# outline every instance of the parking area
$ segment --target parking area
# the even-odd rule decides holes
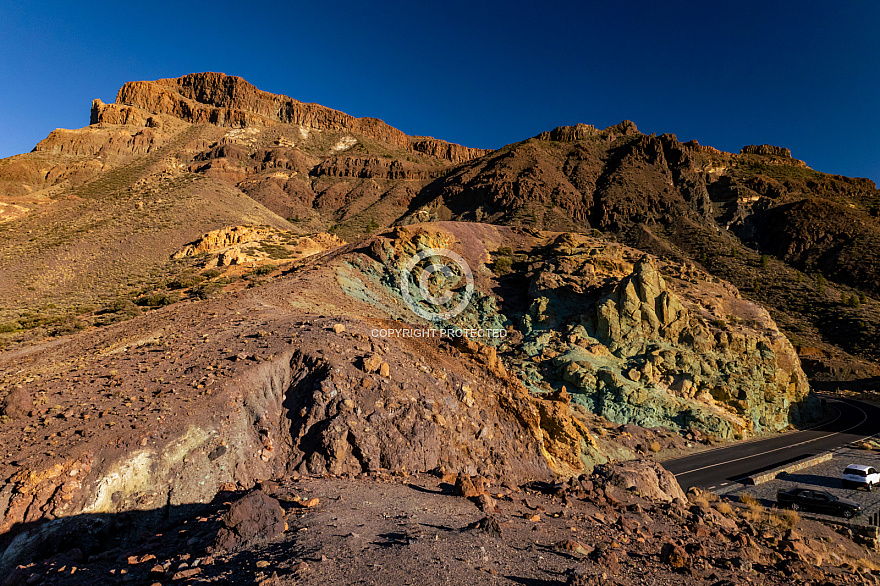
[[[843,447],[834,451],[832,459],[812,467],[795,472],[756,486],[752,486],[733,483],[715,491],[720,495],[735,497],[748,493],[757,498],[763,505],[771,507],[776,505],[776,495],[778,490],[787,490],[796,486],[826,491],[838,497],[854,501],[862,505],[862,514],[850,522],[857,524],[869,524],[871,515],[880,511],[880,488],[875,488],[871,493],[864,489],[843,488],[841,478],[844,468],[850,464],[862,464],[880,468],[880,452]],[[840,517],[836,517],[808,512],[804,516],[840,522],[845,520]]]

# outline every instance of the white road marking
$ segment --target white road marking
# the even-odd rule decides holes
[[[767,437],[756,437],[734,443],[697,452],[691,455],[669,460],[661,461],[662,464],[673,463],[679,460],[689,458],[693,456],[716,452],[717,451],[732,449],[751,443],[763,441],[777,437],[782,437],[789,434],[793,435],[806,432],[833,423],[842,417],[841,411],[832,405],[831,408],[837,412],[837,416],[830,421],[824,422],[811,427],[800,430],[794,430],[782,433],[775,436]],[[837,402],[837,400],[832,399],[831,402]]]
[[[866,421],[868,417],[867,413],[856,405],[851,405],[863,413],[863,419],[858,423],[844,430],[815,438],[794,444],[789,445],[759,453],[750,455],[709,465],[695,469],[690,470],[674,475],[676,477],[731,463],[752,458],[795,447],[844,433],[859,426]]]

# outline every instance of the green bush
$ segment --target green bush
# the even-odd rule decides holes
[[[167,287],[172,290],[176,290],[190,288],[200,283],[205,280],[205,277],[201,275],[183,275],[185,276],[180,276],[168,283]]]
[[[218,281],[216,282],[208,282],[202,283],[192,289],[192,294],[199,299],[207,299],[213,296],[222,289],[224,284]]]
[[[179,294],[175,293],[161,292],[141,296],[136,300],[136,304],[140,306],[155,307],[160,307],[172,304],[178,302],[180,298]]]
[[[89,324],[74,317],[65,317],[58,322],[51,330],[52,335],[61,335],[73,333],[87,328]]]
[[[141,310],[129,297],[120,297],[113,302],[109,309],[111,313],[131,314],[138,315]]]
[[[202,272],[202,276],[208,279],[212,279],[219,276],[223,274],[223,271],[219,269],[209,269]]]
[[[769,260],[769,259],[768,255],[764,254],[762,254],[760,258],[760,262],[761,268],[767,268]]]
[[[499,276],[504,275],[510,272],[512,268],[512,259],[507,256],[499,256],[494,262],[491,268],[494,273]]]
[[[262,265],[255,268],[250,274],[257,275],[266,275],[272,273],[276,269],[276,265]]]
[[[497,249],[496,254],[499,256],[503,256],[512,257],[513,253],[512,248],[508,246],[504,246]]]

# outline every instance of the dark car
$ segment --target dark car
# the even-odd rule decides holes
[[[861,513],[861,507],[857,502],[839,498],[823,490],[806,489],[798,487],[785,491],[777,491],[777,501],[780,507],[787,508],[795,511],[802,510],[831,515],[838,515],[849,518]]]

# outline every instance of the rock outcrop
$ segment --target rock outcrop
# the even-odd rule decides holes
[[[208,256],[203,265],[207,267],[237,265],[267,261],[279,262],[302,259],[347,244],[335,234],[321,233],[310,236],[299,236],[289,231],[281,230],[267,226],[233,226],[209,232],[172,255],[172,260],[201,255]]]
[[[287,524],[284,519],[284,512],[277,499],[266,494],[261,490],[254,490],[232,504],[229,510],[222,518],[223,524],[209,550],[220,553],[239,551],[259,543],[268,541],[281,535],[287,529]]]
[[[171,257],[176,259],[200,254],[217,252],[235,245],[266,239],[279,233],[279,230],[266,226],[234,226],[212,231],[204,235],[176,253]]]
[[[748,145],[743,147],[740,152],[742,154],[753,154],[774,156],[791,158],[791,153],[790,149],[766,144],[761,145]]]
[[[667,426],[686,431],[692,429],[723,437],[779,430],[817,416],[817,407],[793,347],[777,328],[765,310],[740,298],[735,289],[687,266],[667,267],[675,272],[675,287],[662,275],[655,259],[645,255],[629,265],[632,251],[568,235],[557,238],[554,249],[560,255],[533,266],[530,294],[535,300],[521,319],[524,342],[521,352],[531,360],[553,365],[549,376],[546,368],[536,368],[526,380],[566,384],[575,401],[617,423],[634,422],[645,427]]]

